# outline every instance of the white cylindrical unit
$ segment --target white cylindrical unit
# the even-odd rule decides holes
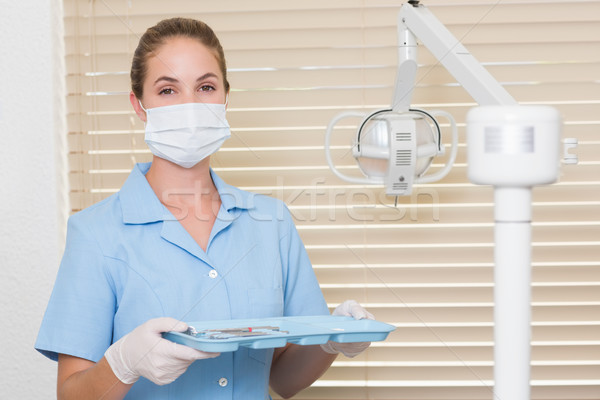
[[[559,171],[561,116],[555,108],[544,106],[482,106],[471,109],[467,115],[467,151],[468,173],[470,181],[476,184],[515,187],[530,187],[536,185],[553,183],[557,179]]]

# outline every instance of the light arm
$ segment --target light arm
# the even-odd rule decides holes
[[[392,110],[399,113],[408,112],[410,107],[413,92],[416,85],[416,75],[418,67],[417,60],[417,41],[414,35],[405,24],[398,24],[398,63],[396,81],[393,100],[392,101]]]
[[[517,105],[516,101],[470,53],[438,19],[424,5],[412,5],[407,3],[402,6],[398,19],[399,45],[399,63],[395,94],[393,103],[394,111],[398,106],[401,112],[409,104],[416,74],[416,51],[413,44],[415,36],[420,40],[466,90],[479,105]],[[413,81],[408,83],[408,75],[399,76],[412,70],[413,63],[415,67],[414,73],[411,72]],[[407,84],[411,85],[409,94]],[[414,37],[410,38],[410,32]]]

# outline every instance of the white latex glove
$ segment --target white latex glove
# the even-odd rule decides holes
[[[189,365],[197,359],[213,358],[221,354],[204,352],[163,339],[161,333],[171,331],[183,332],[188,328],[187,324],[172,318],[158,318],[150,320],[136,328],[109,347],[104,355],[114,373],[120,381],[126,384],[135,383],[141,375],[158,385],[164,385],[172,382],[185,372]]]
[[[354,357],[364,351],[370,346],[371,342],[341,343],[330,341],[325,344],[321,344],[321,348],[326,352],[332,354],[342,353],[348,357]],[[357,320],[362,319],[368,319],[375,320],[374,316],[361,306],[355,300],[347,300],[341,304],[333,311],[332,315],[346,316],[350,316]]]

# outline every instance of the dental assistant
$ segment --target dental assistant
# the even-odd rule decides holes
[[[132,91],[129,98],[137,115],[145,124],[145,139],[153,155],[152,163],[136,165],[118,193],[70,217],[65,252],[35,346],[41,353],[58,362],[57,399],[269,399],[269,386],[282,397],[290,397],[320,378],[340,352],[350,357],[358,354],[368,347],[369,343],[330,343],[313,346],[288,345],[277,349],[243,349],[226,353],[206,353],[162,339],[161,332],[187,330],[186,321],[329,314],[311,265],[287,208],[281,201],[237,189],[221,180],[209,167],[210,157],[230,135],[225,113],[229,86],[223,49],[211,28],[198,20],[176,18],[164,20],[145,32],[134,54],[131,71]],[[372,319],[366,310],[353,301],[343,302],[332,314]]]

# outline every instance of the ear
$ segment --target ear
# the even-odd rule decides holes
[[[147,122],[146,115],[146,113],[142,108],[139,101],[133,92],[130,92],[129,98],[131,104],[134,109],[134,110],[138,116],[144,123]]]

